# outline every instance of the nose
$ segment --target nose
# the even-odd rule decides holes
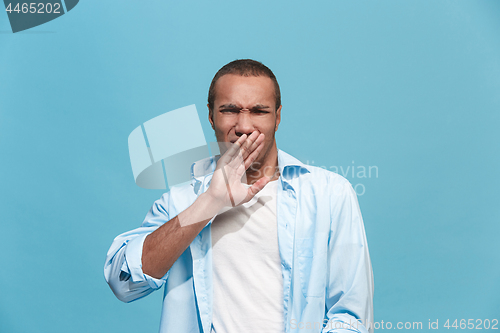
[[[251,117],[250,112],[239,112],[237,120],[235,126],[235,134],[239,137],[243,135],[243,134],[247,134],[248,136],[255,130]]]

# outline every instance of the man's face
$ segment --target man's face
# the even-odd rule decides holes
[[[215,96],[213,112],[209,114],[209,120],[214,130],[218,142],[229,142],[234,143],[241,135],[245,134],[249,135],[255,130],[265,135],[264,147],[258,158],[261,162],[275,144],[275,132],[278,128],[280,121],[280,116],[281,106],[275,111],[275,91],[273,81],[269,78],[265,76],[243,76],[228,74],[219,78],[215,87]]]

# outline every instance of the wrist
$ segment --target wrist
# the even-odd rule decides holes
[[[202,209],[206,212],[209,217],[210,218],[211,218],[221,211],[224,207],[224,203],[220,200],[212,195],[209,191],[203,193],[198,197],[197,201],[199,201],[200,207]]]

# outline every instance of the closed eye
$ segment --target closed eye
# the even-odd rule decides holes
[[[238,113],[241,111],[238,109],[223,109],[219,111],[222,113]]]
[[[269,113],[268,111],[260,110],[254,110],[251,112],[259,114],[265,114]]]
[[[227,107],[219,110],[219,112],[229,114],[236,114],[244,110],[236,107]],[[261,115],[270,113],[270,111],[256,107],[251,109],[250,108],[250,112],[254,114],[259,114]]]

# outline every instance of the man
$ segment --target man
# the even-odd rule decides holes
[[[116,296],[126,303],[143,297],[165,285],[160,332],[201,332],[205,333],[262,332],[368,332],[363,323],[372,323],[373,277],[362,219],[355,192],[345,179],[334,173],[304,164],[277,148],[275,137],[281,118],[281,99],[278,83],[272,71],[259,62],[248,60],[235,60],[221,68],[212,81],[208,97],[209,119],[221,148],[221,158],[196,162],[192,168],[193,181],[190,185],[175,187],[156,201],[140,227],[117,237],[109,250],[105,265],[105,277]]]

